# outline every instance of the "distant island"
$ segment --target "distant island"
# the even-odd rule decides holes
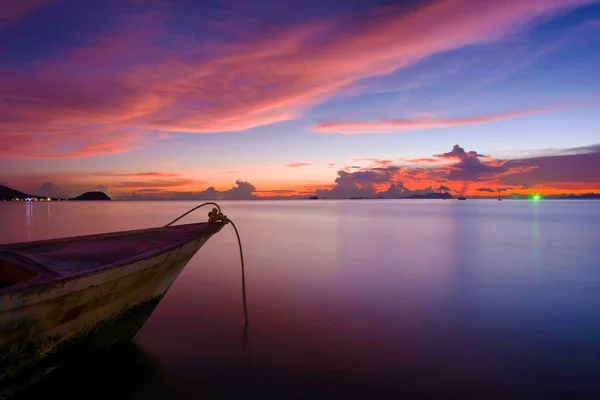
[[[93,191],[91,192],[87,192],[77,197],[71,199],[69,200],[82,201],[100,201],[111,200],[111,198],[103,192],[99,191]]]
[[[431,193],[419,194],[414,194],[400,197],[396,197],[395,199],[452,199],[454,197],[450,193],[446,192],[429,192]],[[354,200],[380,199],[394,199],[394,198],[380,196],[375,197],[359,196],[357,197],[349,197],[349,199]]]
[[[410,195],[403,198],[407,199],[452,199],[453,197],[450,193],[444,192],[439,193],[435,192],[430,193],[422,194],[418,194]]]
[[[34,195],[28,194],[0,184],[0,201],[34,201],[38,202],[51,201],[64,201],[71,200],[75,201],[84,200],[91,200],[95,201],[104,200],[112,200],[109,196],[102,192],[98,191],[84,193],[81,195],[74,198],[58,198]]]

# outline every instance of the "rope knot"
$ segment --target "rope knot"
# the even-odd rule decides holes
[[[213,208],[208,214],[208,222],[211,223],[218,223],[220,222],[224,224],[228,224],[230,221],[226,215],[225,215],[216,208]]]

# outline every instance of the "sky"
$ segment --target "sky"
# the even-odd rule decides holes
[[[114,198],[133,199],[249,198],[257,196],[294,196],[312,194],[330,198],[360,196],[396,197],[429,192],[495,196],[501,193],[535,193],[550,194],[600,192],[600,0],[423,0],[419,1],[351,0],[310,0],[279,2],[261,0],[107,0],[96,2],[70,0],[0,0],[0,183],[35,195],[74,196],[86,191],[103,190]]]

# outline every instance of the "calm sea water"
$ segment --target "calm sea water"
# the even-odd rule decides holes
[[[212,239],[193,258],[133,342],[56,371],[27,394],[28,398],[55,396],[63,398],[120,398],[279,397],[437,397],[536,397],[553,398],[600,397],[600,201],[506,201],[484,200],[279,201],[221,202],[222,208],[239,226],[245,251],[250,326],[244,333],[239,260],[234,231],[228,226]],[[159,226],[192,207],[195,202],[70,202],[66,203],[0,204],[0,242],[13,242]],[[207,208],[184,222],[204,220]]]

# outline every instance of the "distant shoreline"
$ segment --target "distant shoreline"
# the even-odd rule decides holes
[[[242,199],[113,199],[109,202],[188,202],[192,201],[197,202],[213,201],[217,202],[224,201],[289,201],[302,201],[309,200],[309,198],[264,198]],[[80,200],[64,199],[56,200],[51,200],[26,201],[22,200],[2,200],[0,203],[9,203],[13,204],[24,203],[56,203],[75,202],[79,203],[84,202],[99,202],[106,203],[106,200]],[[323,198],[318,201],[338,201],[342,200],[363,201],[373,201],[377,200],[382,201],[413,200],[446,201],[442,199],[422,198],[404,198],[388,199],[366,198],[359,199],[341,198]],[[552,200],[600,200],[600,196],[596,197],[547,197],[537,201]],[[522,197],[524,198],[502,198],[501,201],[535,201],[534,199]],[[498,201],[498,198],[492,197],[474,197],[467,200],[483,200]],[[448,201],[461,201],[453,198]]]
[[[321,201],[326,200],[443,200],[464,200],[466,199],[458,199],[448,192],[434,192],[422,194],[414,194],[403,197],[392,198],[374,197],[364,197],[360,196],[343,198],[335,198],[319,197],[313,194],[300,196],[275,196],[263,197],[255,196],[248,198],[231,199],[223,198],[210,199],[206,198],[195,198],[191,196],[187,199],[149,198],[142,198],[138,199],[132,198],[122,198],[115,200],[110,197],[102,191],[87,192],[73,198],[67,198],[49,197],[33,195],[21,192],[0,184],[0,201],[7,202],[32,202],[95,201],[226,201],[251,200],[255,201],[262,200],[317,200]],[[573,200],[596,199],[600,199],[600,193],[591,192],[578,195],[573,194],[551,195],[547,196],[541,193],[533,194],[516,194],[500,196],[499,195],[489,196],[477,196],[467,197],[466,200],[535,200],[537,201],[545,199],[550,200],[562,199]],[[538,198],[533,199],[534,195]]]

